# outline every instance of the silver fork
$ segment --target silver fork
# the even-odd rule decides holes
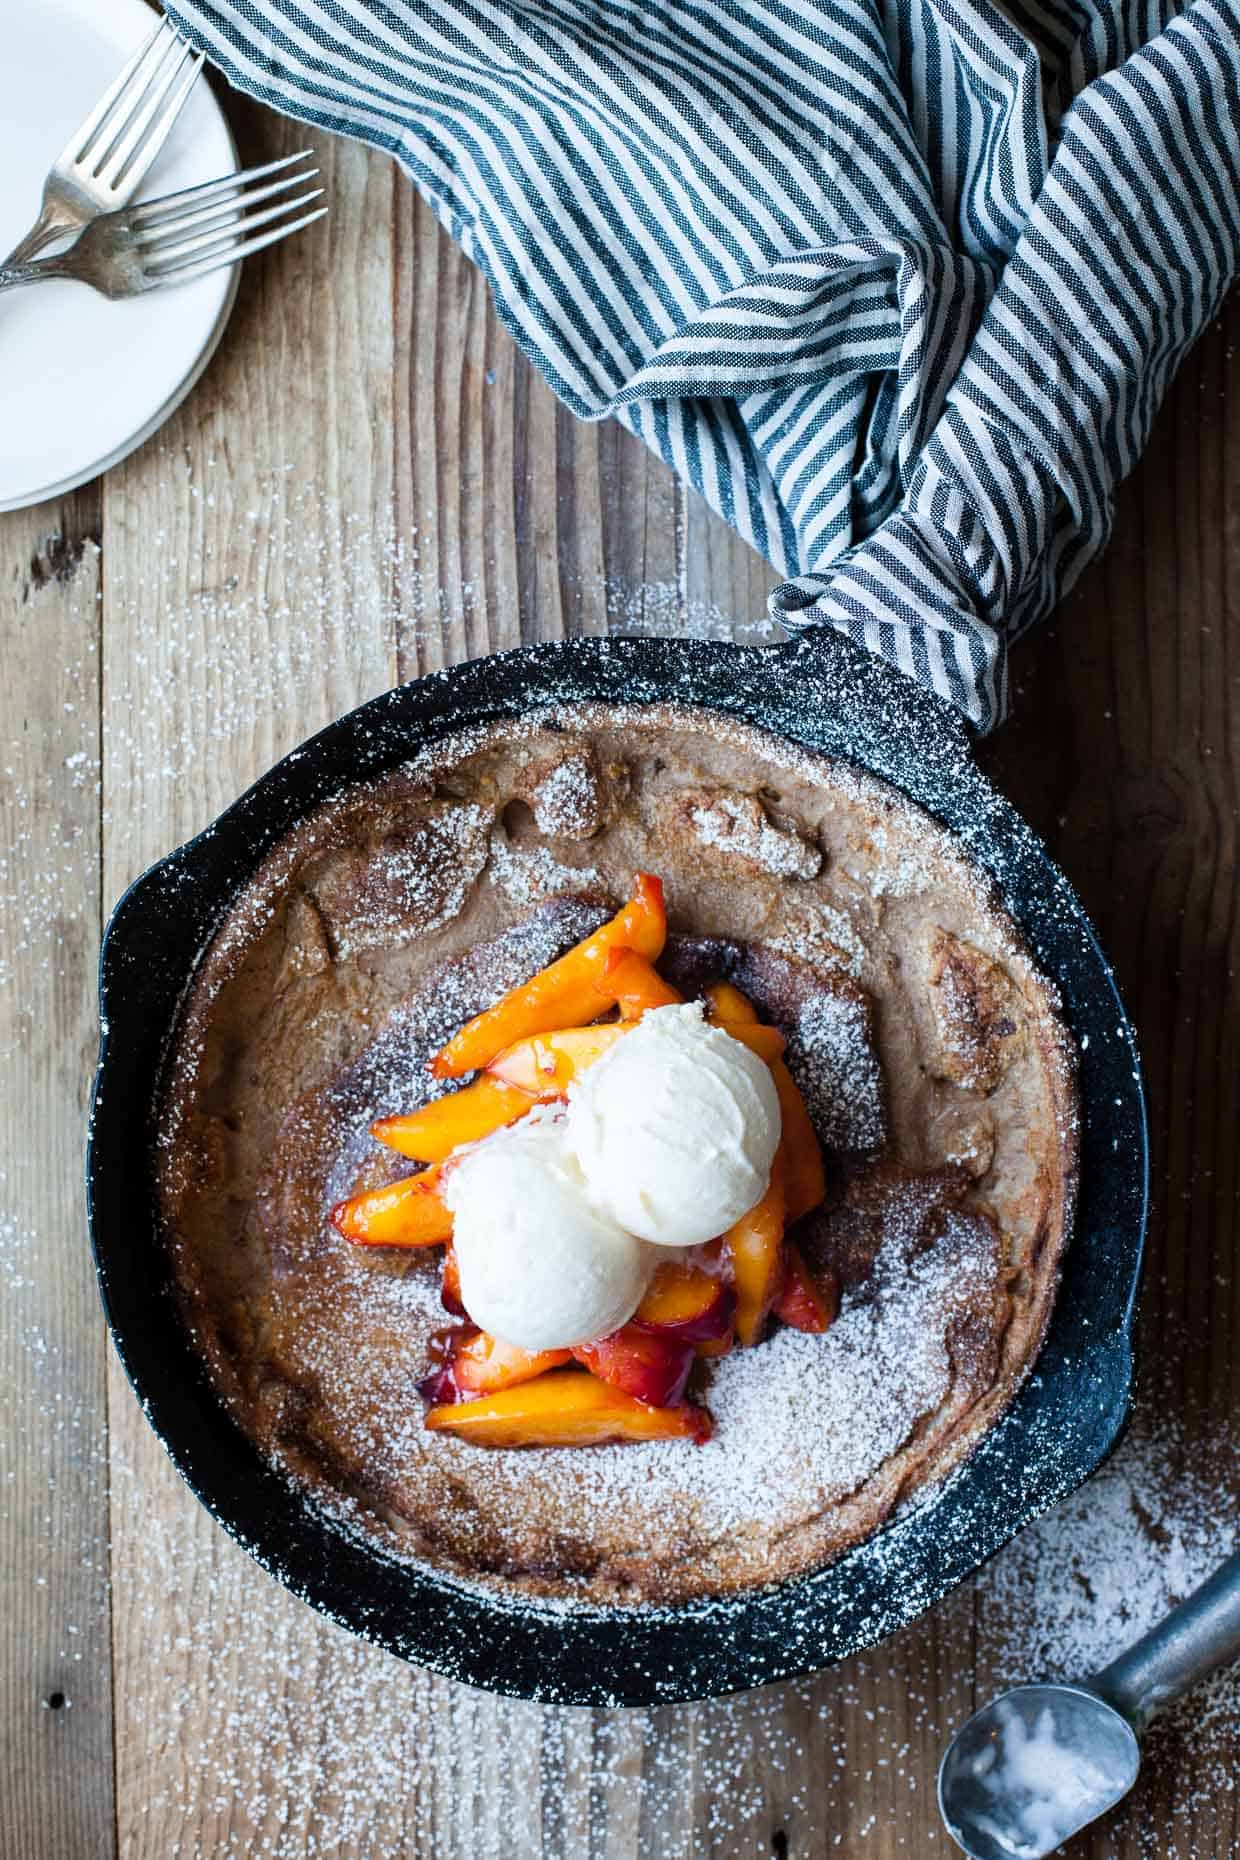
[[[62,235],[75,232],[99,214],[122,208],[132,197],[168,137],[199,75],[204,61],[167,21],[161,22],[66,145],[48,173],[39,219],[4,263],[20,263],[32,258]]]
[[[188,282],[222,266],[229,266],[312,223],[328,211],[326,206],[299,212],[324,193],[321,186],[288,198],[278,198],[314,179],[320,170],[293,166],[311,158],[311,150],[93,219],[65,252],[29,262],[0,266],[0,290],[53,278],[77,280],[116,300],[154,289]]]

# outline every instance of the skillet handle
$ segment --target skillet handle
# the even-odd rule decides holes
[[[862,763],[900,786],[909,788],[911,772],[919,777],[912,787],[932,809],[936,803],[924,793],[927,775],[946,795],[957,788],[963,774],[973,783],[980,779],[972,751],[972,730],[962,713],[930,690],[832,628],[819,627],[803,630],[788,641],[771,649],[786,664],[789,681],[795,684],[797,699],[819,740],[826,731],[832,752]]]

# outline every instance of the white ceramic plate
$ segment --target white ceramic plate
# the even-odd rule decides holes
[[[237,266],[185,286],[114,303],[75,283],[51,282],[0,294],[0,511],[18,508],[67,491],[124,458],[163,423],[196,382],[221,336],[236,293]],[[4,10],[0,52],[0,258],[17,243],[37,216],[46,170],[158,19],[142,0],[18,0]],[[161,195],[226,174],[238,166],[231,134],[202,77],[168,142],[144,181],[142,196]]]

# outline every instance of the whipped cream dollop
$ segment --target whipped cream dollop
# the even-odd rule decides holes
[[[567,1121],[559,1111],[536,1110],[519,1122],[460,1152],[447,1173],[443,1195],[454,1216],[454,1243],[460,1274],[462,1300],[474,1323],[507,1342],[530,1351],[573,1347],[609,1334],[631,1318],[648,1284],[658,1256],[595,1203],[568,1139]]]
[[[781,1130],[779,1100],[769,1067],[737,1039],[706,1021],[701,1003],[654,1008],[570,1088],[566,1135],[594,1204],[622,1228],[657,1247],[689,1247],[723,1233],[760,1200],[766,1190]]]

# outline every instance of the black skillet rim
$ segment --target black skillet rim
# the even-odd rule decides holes
[[[142,875],[114,908],[100,956],[101,1038],[87,1153],[88,1216],[102,1300],[119,1356],[153,1429],[199,1500],[269,1574],[338,1623],[403,1657],[468,1683],[513,1697],[589,1705],[651,1705],[717,1696],[818,1670],[885,1637],[923,1612],[1095,1469],[1122,1433],[1132,1392],[1132,1332],[1149,1193],[1146,1116],[1136,1043],[1105,959],[1077,898],[1036,837],[979,772],[957,714],[843,639],[816,634],[781,647],[753,649],[706,641],[586,640],[520,650],[437,672],[361,705],[284,758],[207,829]],[[1044,1350],[1011,1408],[954,1475],[834,1565],[767,1589],[674,1610],[561,1610],[517,1604],[392,1560],[344,1532],[267,1466],[216,1398],[174,1310],[152,1191],[148,1118],[176,1005],[216,922],[273,843],[301,814],[344,786],[395,764],[426,742],[473,724],[591,698],[611,704],[683,703],[724,712],[879,774],[944,822],[992,877],[1044,969],[1058,985],[1081,1051],[1082,1171],[1076,1225]]]

